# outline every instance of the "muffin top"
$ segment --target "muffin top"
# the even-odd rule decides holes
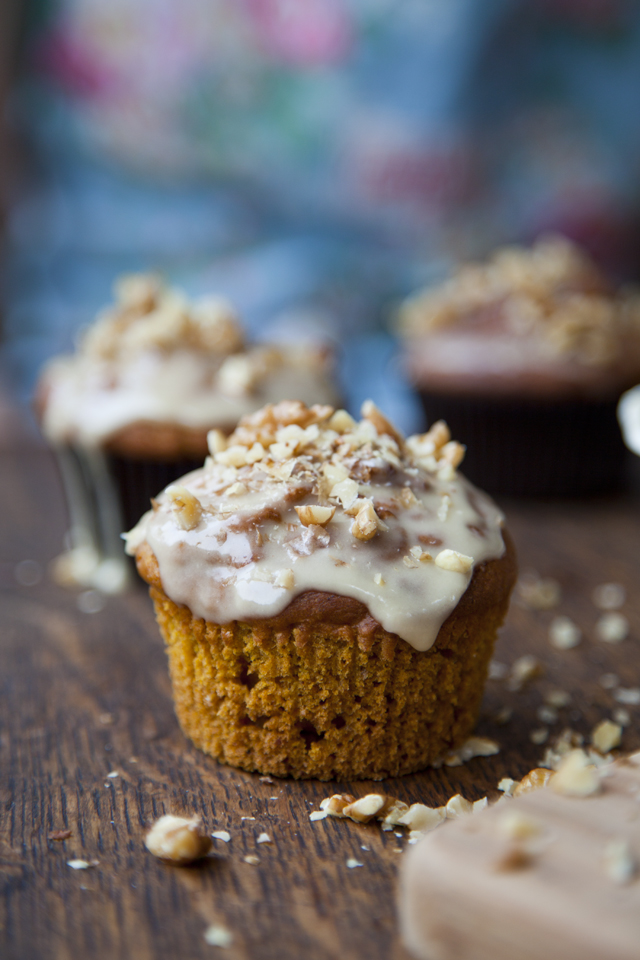
[[[563,237],[542,238],[530,248],[506,247],[497,251],[487,263],[461,266],[448,281],[411,296],[399,310],[399,331],[411,343],[407,359],[411,377],[418,384],[459,393],[481,391],[493,392],[570,393],[605,393],[632,384],[640,373],[640,295],[629,292],[613,292],[602,273],[583,251]]]
[[[141,556],[150,550],[156,558],[163,589],[174,602],[186,605],[194,615],[218,624],[271,617],[282,612],[295,597],[311,589],[360,600],[383,627],[423,651],[433,645],[439,629],[465,592],[477,564],[503,556],[505,548],[501,531],[504,518],[493,502],[457,472],[465,449],[451,438],[444,422],[435,423],[427,433],[404,439],[370,400],[363,405],[361,422],[356,422],[346,411],[318,405],[308,408],[299,401],[283,401],[244,418],[228,440],[219,430],[209,432],[210,456],[202,467],[167,488],[126,538],[128,554]]]
[[[335,393],[330,382],[326,351],[307,347],[245,346],[241,324],[232,306],[223,299],[212,296],[189,300],[183,292],[166,285],[155,275],[127,275],[115,283],[115,303],[101,313],[82,335],[75,354],[57,358],[44,367],[37,396],[43,430],[50,441],[100,446],[134,423],[164,423],[205,430],[215,426],[229,432],[242,416],[269,402],[292,394],[310,402],[335,400]]]

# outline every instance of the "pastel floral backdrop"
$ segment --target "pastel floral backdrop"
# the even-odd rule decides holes
[[[637,276],[640,145],[640,10],[633,0],[103,0],[52,0],[35,8],[21,83],[16,89],[14,111],[28,131],[39,166],[16,203],[10,223],[6,292],[9,347],[15,362],[26,369],[69,342],[74,330],[106,297],[111,276],[121,268],[158,266],[192,289],[215,287],[235,299],[258,335],[308,320],[351,338],[383,328],[395,299],[418,283],[442,273],[453,260],[486,252],[495,244],[556,229],[582,240],[619,276]]]

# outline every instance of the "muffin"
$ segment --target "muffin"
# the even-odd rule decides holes
[[[184,732],[200,749],[228,764],[252,771],[299,778],[380,778],[410,773],[431,764],[467,738],[476,722],[496,632],[504,618],[516,573],[514,552],[497,506],[456,471],[464,452],[443,423],[435,424],[428,433],[404,439],[369,400],[358,424],[346,411],[288,400],[246,416],[228,439],[218,430],[208,435],[211,454],[203,466],[167,488],[125,539],[143,578],[148,582],[168,654],[177,716]]]
[[[464,468],[471,479],[495,493],[526,495],[567,495],[595,493],[614,488],[620,482],[626,454],[615,415],[618,398],[640,376],[640,296],[612,291],[605,278],[588,256],[565,238],[542,238],[529,249],[509,247],[497,251],[487,264],[462,266],[447,282],[412,296],[400,308],[399,328],[404,344],[405,368],[422,401],[429,422],[444,416],[451,429],[471,449]]]
[[[221,298],[207,297],[191,300],[153,275],[128,275],[115,282],[115,302],[85,330],[73,355],[56,358],[46,366],[39,380],[36,403],[43,432],[58,453],[69,501],[72,549],[58,566],[61,577],[98,583],[124,572],[120,531],[131,527],[149,506],[151,497],[178,476],[201,465],[207,453],[207,432],[214,427],[229,434],[244,414],[293,393],[308,402],[336,402],[326,351],[308,347],[245,346],[241,325],[233,308]]]

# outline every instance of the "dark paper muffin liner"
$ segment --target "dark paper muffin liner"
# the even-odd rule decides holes
[[[610,492],[622,486],[626,455],[616,415],[617,399],[556,401],[459,397],[421,392],[420,396],[429,424],[441,419],[446,421],[454,438],[468,447],[462,467],[464,474],[473,482],[490,493],[517,496],[578,496]]]
[[[139,460],[108,455],[107,464],[119,498],[124,530],[131,529],[151,506],[151,498],[155,497],[168,485],[174,482],[185,474],[202,466],[202,459],[184,459],[169,461]]]

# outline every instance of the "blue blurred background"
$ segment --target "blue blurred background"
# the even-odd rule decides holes
[[[640,275],[640,7],[629,0],[5,0],[1,27],[2,181],[5,217],[2,254],[3,368],[25,402],[45,359],[72,346],[74,334],[109,298],[113,278],[122,271],[157,269],[192,293],[219,291],[236,303],[254,339],[314,332],[337,344],[341,381],[352,409],[369,394],[406,429],[418,428],[421,416],[397,368],[389,320],[397,300],[423,282],[440,277],[459,259],[486,254],[496,245],[555,229],[585,244],[606,268],[621,280]]]

